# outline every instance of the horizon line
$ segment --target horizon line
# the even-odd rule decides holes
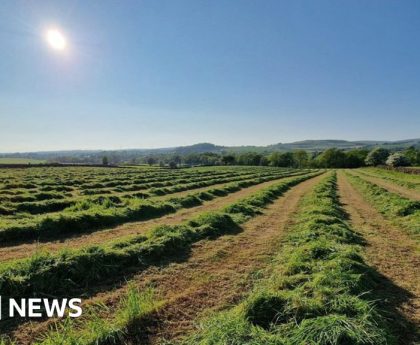
[[[216,146],[228,148],[249,147],[257,147],[262,148],[280,144],[282,145],[286,145],[305,142],[310,141],[342,141],[351,143],[364,142],[374,142],[395,143],[407,141],[411,141],[420,140],[420,138],[408,138],[406,139],[391,140],[375,139],[347,140],[348,139],[306,139],[289,142],[279,142],[271,144],[265,145],[255,145],[251,144],[237,145],[222,145],[216,144],[209,142],[200,142],[192,144],[186,145],[171,146],[159,147],[152,147],[146,148],[142,147],[130,148],[110,148],[108,149],[102,148],[66,149],[40,150],[26,151],[0,151],[0,154],[23,154],[36,153],[69,152],[73,152],[77,151],[82,152],[90,151],[97,152],[121,151],[142,150],[146,151],[151,150],[156,150],[173,149],[192,146],[203,144],[208,144]]]

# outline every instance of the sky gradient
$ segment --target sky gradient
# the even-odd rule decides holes
[[[3,0],[0,6],[0,152],[75,149],[109,149],[165,147],[207,142],[223,145],[262,145],[308,139],[394,140],[420,137],[420,1],[356,1],[267,1],[224,1],[176,0],[122,1],[100,0],[37,1]],[[63,53],[52,51],[44,41],[45,29],[56,26],[67,36],[69,49]]]

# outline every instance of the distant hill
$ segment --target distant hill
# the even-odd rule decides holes
[[[327,140],[307,140],[288,143],[281,143],[265,146],[221,146],[208,143],[202,143],[186,146],[166,148],[148,149],[132,149],[107,151],[103,150],[78,150],[56,151],[33,152],[0,154],[0,157],[7,158],[34,159],[64,161],[69,162],[73,161],[84,162],[99,162],[103,156],[118,157],[118,161],[127,161],[136,157],[142,157],[150,155],[182,155],[204,153],[225,153],[256,152],[291,151],[300,149],[313,152],[316,151],[322,151],[329,148],[337,148],[345,150],[360,148],[364,148],[383,147],[392,150],[398,150],[413,146],[420,149],[420,139],[412,139],[396,141],[376,141],[372,140],[360,141],[356,141],[336,140],[331,139]]]
[[[217,153],[221,152],[226,149],[226,147],[220,146],[215,145],[210,143],[202,143],[193,145],[174,148],[173,151],[176,154],[181,154],[200,153],[208,152]]]
[[[314,151],[322,151],[329,148],[336,148],[345,150],[361,148],[384,147],[391,149],[403,149],[412,146],[420,149],[420,139],[412,139],[397,141],[376,141],[372,140],[360,141],[352,141],[328,139],[329,140],[310,140],[298,141],[290,143],[281,143],[265,146],[253,146],[231,147],[225,148],[230,151],[264,151],[268,152],[275,151],[283,151],[304,150],[313,152]]]
[[[281,144],[277,144],[269,146],[270,149],[275,150],[294,150],[301,149],[311,151],[319,151],[324,150],[330,148],[336,148],[345,150],[359,148],[371,148],[377,146],[382,147],[386,147],[396,149],[401,149],[406,148],[411,146],[420,147],[420,139],[409,139],[411,140],[391,141],[357,141],[335,140],[311,140],[299,141],[291,143]]]

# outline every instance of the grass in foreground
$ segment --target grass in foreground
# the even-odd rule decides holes
[[[239,305],[227,311],[219,313],[202,323],[198,331],[181,342],[185,345],[260,345],[294,345],[309,344],[328,345],[395,344],[396,340],[380,310],[371,291],[375,288],[376,282],[375,274],[364,262],[359,252],[361,239],[348,225],[339,203],[336,191],[336,178],[335,174],[322,181],[303,201],[296,222],[286,242],[284,250],[274,263],[273,275],[268,279],[260,282],[255,290]]]
[[[149,255],[157,256],[159,259],[169,255],[177,255],[192,243],[206,237],[215,237],[237,228],[239,224],[260,213],[263,207],[272,202],[292,186],[318,174],[290,178],[277,184],[264,189],[255,194],[227,207],[222,213],[212,213],[204,214],[182,225],[172,227],[168,226],[158,227],[154,229],[149,238],[141,237],[135,237],[129,241],[113,242],[113,250],[117,248],[128,257],[134,254],[138,265],[140,261],[147,262]],[[90,315],[80,324],[68,324],[68,320],[56,329],[51,330],[40,344],[48,345],[55,344],[94,344],[123,343],[123,338],[137,336],[139,329],[134,329],[132,333],[128,334],[133,325],[141,321],[148,313],[137,313],[130,310],[137,310],[135,299],[133,303],[126,304],[122,303],[115,317],[111,319],[100,319],[97,312]],[[25,286],[32,285],[33,292],[38,293],[58,289],[56,282],[63,283],[64,279],[53,275],[55,271],[51,269],[51,263],[54,267],[66,264],[55,261],[47,262],[44,258],[39,265],[39,273],[34,275],[35,272],[28,270],[28,266],[24,269],[27,278],[31,276],[37,280],[24,282]],[[84,268],[66,267],[67,275],[66,279],[75,282],[82,277],[91,277],[90,279],[101,279],[103,274],[113,274],[106,271],[112,264],[97,263],[94,257],[85,257],[80,261],[86,266],[94,266]],[[116,256],[110,256],[110,260],[113,260],[112,269],[120,270],[124,268],[125,262]],[[35,290],[35,284],[39,284],[40,275],[49,270],[48,285],[38,285]],[[24,272],[21,270],[21,277],[15,276],[13,281],[22,281]],[[95,269],[96,276],[86,272],[90,269]],[[101,254],[105,256],[112,254],[105,251]],[[93,249],[90,253],[94,256],[97,253]],[[155,309],[149,308],[149,314]],[[67,293],[72,286],[67,286]],[[78,276],[73,276],[76,271]],[[149,303],[156,305],[154,301]],[[120,314],[127,317],[119,317]]]
[[[55,345],[60,344],[65,345],[69,344],[79,345],[90,344],[94,345],[107,344],[120,344],[130,333],[130,329],[140,323],[143,318],[145,318],[160,307],[162,303],[156,300],[153,288],[151,288],[141,291],[133,285],[129,285],[128,290],[126,294],[119,303],[119,306],[112,318],[105,319],[100,316],[101,310],[107,307],[99,305],[90,308],[88,318],[83,320],[83,325],[78,324],[77,320],[72,322],[69,318],[63,323],[56,323],[54,328],[49,332],[45,334],[45,338],[34,343],[34,345]]]
[[[55,254],[40,254],[31,258],[0,264],[0,295],[17,297],[35,294],[42,294],[67,295],[71,292],[90,287],[104,279],[117,279],[127,268],[134,267],[138,269],[149,265],[165,258],[176,256],[188,250],[193,243],[206,238],[219,236],[225,233],[236,231],[241,223],[250,217],[259,213],[262,207],[273,201],[293,186],[318,174],[318,173],[284,179],[280,182],[264,189],[245,199],[227,207],[223,212],[212,212],[201,215],[183,224],[172,226],[165,225],[159,226],[146,235],[141,235],[99,246],[93,246],[77,250],[68,250]]]
[[[136,327],[143,319],[158,309],[163,304],[156,299],[155,293],[153,288],[149,288],[141,291],[132,284],[129,285],[126,293],[119,302],[119,305],[112,317],[107,318],[103,318],[99,315],[110,312],[106,306],[99,304],[92,305],[84,309],[84,315],[82,319],[72,319],[68,318],[61,322],[58,321],[53,324],[50,330],[41,339],[32,341],[33,345],[82,345],[119,344],[129,335],[132,327]],[[14,341],[6,337],[0,340],[0,345],[18,345]]]

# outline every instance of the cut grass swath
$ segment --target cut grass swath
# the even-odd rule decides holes
[[[148,237],[140,236],[133,238],[129,241],[113,242],[111,252],[103,251],[102,255],[106,255],[118,248],[130,255],[136,250],[139,255],[139,245],[148,250],[149,254],[158,255],[160,259],[172,254],[178,255],[194,241],[209,237],[215,237],[235,229],[244,221],[251,217],[249,213],[244,214],[239,212],[233,207],[236,210],[234,214],[215,212],[204,214],[182,225],[171,227],[156,227]],[[292,186],[316,175],[316,174],[291,178],[264,189],[252,196],[244,199],[233,205],[246,205],[254,210],[252,214],[255,215],[261,212],[263,207],[277,198]],[[35,286],[42,278],[34,272],[20,272],[26,276],[38,277],[36,281],[24,281],[24,286],[32,285],[33,292],[42,293],[52,290],[57,295],[57,286],[50,286],[64,280],[52,275],[50,263],[54,267],[61,265],[58,258],[53,262],[47,262],[40,258],[42,262],[38,262],[42,274],[49,270],[49,285]],[[90,266],[95,264],[96,276],[88,275],[93,279],[101,279],[100,274],[107,274],[102,270],[105,266],[94,261],[96,252],[92,249],[90,261],[86,256],[84,263]],[[83,333],[88,324],[88,334],[96,334],[92,325],[98,325],[104,322],[95,320],[94,324],[83,322],[84,329],[72,333],[76,335]],[[70,275],[79,270],[80,267],[66,267],[68,274],[67,278],[76,281],[77,277]],[[66,337],[68,341],[62,344],[86,344],[79,339]],[[109,335],[112,336],[115,329],[111,326],[116,324],[115,320],[106,319],[109,326]],[[98,345],[103,337],[102,331],[97,334],[94,343]],[[119,328],[123,334],[131,329],[128,322],[125,327]],[[124,269],[122,261],[114,261],[117,269]],[[53,333],[48,333],[46,340],[56,337]],[[22,276],[15,276],[13,280],[22,282]],[[71,292],[71,284],[66,290],[67,294]],[[169,241],[170,246],[164,247],[161,246]],[[144,264],[147,259],[144,254]],[[87,272],[83,271],[84,278]],[[231,204],[226,210],[232,208]],[[73,326],[78,329],[80,326]],[[147,241],[148,245],[144,246]]]
[[[57,214],[45,216],[41,216],[16,225],[4,226],[0,233],[0,241],[4,243],[15,241],[23,242],[38,239],[52,239],[73,234],[91,232],[97,230],[131,221],[145,220],[162,216],[171,213],[183,208],[201,205],[206,200],[210,200],[218,196],[223,196],[240,190],[244,188],[284,177],[286,176],[282,174],[280,175],[272,175],[238,182],[230,183],[222,187],[209,189],[205,195],[201,192],[199,192],[182,197],[174,198],[166,201],[158,200],[129,199],[124,205],[118,198],[106,197],[95,203],[86,200],[80,203],[71,210],[67,212],[64,211]]]
[[[239,305],[227,311],[219,313],[202,323],[198,332],[181,342],[186,345],[258,344],[279,345],[317,344],[321,345],[366,344],[396,344],[396,340],[371,291],[375,288],[377,281],[374,271],[365,264],[359,252],[359,244],[362,240],[347,224],[336,193],[336,177],[335,173],[321,182],[301,203],[296,223],[293,227],[282,252],[274,263],[272,276],[268,279],[261,281],[253,292]]]
[[[239,212],[230,213],[229,208],[223,212],[213,212],[207,213],[185,223],[173,226],[163,225],[152,230],[147,237],[143,235],[131,238],[127,241],[114,242],[108,245],[93,246],[77,250],[69,250],[56,254],[40,254],[28,259],[0,264],[0,295],[17,297],[44,294],[67,295],[71,292],[94,285],[104,279],[118,279],[122,272],[133,266],[139,268],[145,267],[164,258],[172,257],[188,249],[195,242],[210,237],[217,237],[224,233],[236,231],[240,223],[249,218],[249,208],[253,209],[254,215],[261,211],[261,207],[273,201],[291,187],[319,173],[285,179],[235,204],[244,205],[248,208],[246,214]]]
[[[390,192],[383,188],[375,184],[365,180],[357,176],[347,173],[346,175],[351,183],[356,187],[369,202],[387,218],[394,222],[405,229],[418,240],[420,233],[420,202],[408,199],[394,193]]]

